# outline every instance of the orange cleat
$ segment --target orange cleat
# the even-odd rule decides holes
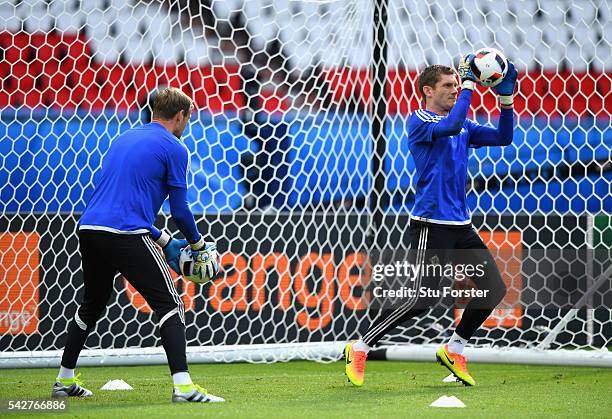
[[[449,352],[448,349],[448,345],[444,345],[437,351],[436,356],[437,361],[448,369],[460,381],[467,386],[474,386],[476,383],[474,379],[468,371],[466,365],[466,359],[463,355]]]
[[[367,357],[367,353],[363,351],[357,351],[353,350],[353,342],[347,344],[344,351],[345,361],[345,373],[349,380],[354,386],[361,387],[364,383],[364,378],[365,364]]]

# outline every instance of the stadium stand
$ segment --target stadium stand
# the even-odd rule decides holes
[[[606,121],[590,119],[577,124],[517,130],[515,134],[515,147],[475,150],[480,159],[471,159],[469,170],[480,175],[474,182],[488,182],[488,188],[476,187],[471,197],[473,205],[478,198],[478,207],[487,210],[563,211],[570,207],[574,209],[585,203],[589,211],[609,211],[610,200],[588,199],[593,196],[611,196],[612,174],[609,169],[603,178],[590,173],[589,166],[600,160],[602,168],[610,160],[604,145],[612,142],[609,130],[605,130]],[[4,111],[0,145],[0,152],[6,160],[0,173],[0,197],[8,211],[55,211],[82,210],[91,190],[93,178],[91,167],[96,167],[115,134],[131,126],[129,120],[120,122],[111,117],[64,122],[61,118],[25,124],[7,122],[12,117]],[[286,202],[277,209],[308,208],[318,203],[333,202],[341,198],[363,199],[368,190],[370,160],[364,147],[370,147],[369,143],[360,140],[369,136],[367,124],[339,124],[337,119],[315,121],[313,117],[286,117],[292,142],[288,155],[289,173],[281,187],[289,193]],[[230,211],[240,208],[245,191],[242,172],[239,168],[240,155],[258,152],[256,145],[243,135],[240,124],[234,119],[219,114],[213,118],[204,113],[198,122],[191,124],[186,143],[199,159],[192,158],[193,187],[190,197],[195,212]],[[411,186],[414,166],[405,141],[403,124],[395,122],[389,133],[388,154],[386,162],[387,188],[392,195],[396,190],[407,191]],[[488,189],[504,187],[506,200],[493,200]],[[558,175],[565,172],[567,179],[540,183],[554,173]],[[501,186],[482,179],[502,179],[510,171],[511,175]],[[409,210],[410,199],[399,203],[394,210]],[[40,179],[47,179],[41,190],[24,186],[40,184]],[[204,138],[208,140],[195,143],[192,138]],[[538,200],[528,200],[529,195],[538,196]],[[594,124],[599,124],[599,130],[592,129]],[[355,169],[347,172],[347,165]],[[515,169],[508,162],[515,162]]]
[[[159,85],[179,85],[192,95],[202,111],[199,122],[192,124],[191,134],[208,142],[188,143],[196,157],[192,163],[197,194],[190,197],[197,211],[230,211],[240,208],[247,192],[239,163],[244,153],[255,153],[261,148],[244,134],[236,115],[246,107],[239,66],[233,53],[225,54],[214,31],[186,29],[181,22],[188,17],[163,2],[134,3],[131,8],[114,9],[109,1],[55,1],[29,0],[0,4],[0,47],[4,54],[0,63],[2,126],[0,149],[7,160],[0,175],[2,201],[9,210],[62,211],[82,209],[94,176],[87,169],[63,171],[81,158],[97,159],[113,135],[136,121],[133,116],[119,120],[109,110],[119,110],[121,115],[138,113],[146,96]],[[390,53],[389,113],[404,115],[419,106],[413,82],[418,68],[427,62],[453,62],[475,37],[485,45],[498,42],[500,37],[513,37],[504,52],[523,70],[515,110],[530,122],[515,131],[514,147],[477,151],[470,170],[484,178],[476,179],[473,200],[478,200],[480,209],[512,210],[541,211],[575,206],[573,200],[527,205],[511,199],[525,189],[551,196],[558,190],[584,201],[592,211],[609,210],[586,198],[593,194],[610,193],[604,181],[592,182],[588,166],[594,161],[605,167],[612,136],[608,127],[612,107],[610,77],[603,77],[612,57],[602,41],[605,16],[595,7],[570,8],[569,2],[551,8],[553,1],[540,2],[548,13],[541,13],[537,2],[529,2],[502,15],[473,13],[464,0],[459,12],[420,2],[421,13],[408,16],[395,0],[390,3]],[[270,40],[279,37],[287,50],[289,77],[300,78],[312,65],[321,66],[336,107],[364,112],[370,101],[371,88],[367,68],[371,53],[371,30],[346,38],[358,40],[346,58],[318,54],[323,43],[336,36],[324,22],[345,11],[332,4],[286,1],[286,7],[273,7],[265,0],[214,2],[210,14],[228,21],[237,10],[243,12],[252,47],[262,50]],[[358,117],[351,122],[320,116],[312,130],[313,116],[292,112],[291,101],[276,90],[259,92],[262,108],[288,124],[292,140],[287,156],[290,174],[277,186],[287,192],[286,202],[276,203],[277,209],[306,208],[344,198],[362,199],[368,191],[368,126]],[[404,140],[404,118],[390,117],[388,139],[387,186],[396,210],[409,208],[413,166]],[[439,29],[446,37],[426,37],[427,20],[417,17],[443,15],[448,27]],[[467,15],[482,32],[454,37],[454,23]],[[11,123],[25,108],[40,116],[37,130]],[[489,92],[473,102],[477,117],[484,118],[497,99]],[[514,21],[530,20],[534,15],[539,25],[525,32],[488,29],[510,27]],[[49,164],[57,168],[42,189],[26,188]],[[508,189],[508,201],[487,200],[486,186]],[[485,178],[509,172],[516,185],[495,185]],[[546,174],[564,171],[573,179],[539,184]],[[82,120],[53,119],[53,115],[89,111]],[[537,62],[556,62],[557,68],[540,69]],[[475,8],[486,8],[486,2],[471,0]],[[46,160],[41,160],[39,150],[50,150]],[[586,169],[575,179],[576,164]],[[293,27],[309,27],[310,31],[291,31]],[[508,166],[506,161],[515,161],[519,170]],[[171,47],[176,44],[184,45],[183,50]],[[347,172],[345,164],[357,169]],[[587,54],[592,60],[577,59]],[[357,24],[350,31],[362,31]],[[522,177],[536,184],[530,187]],[[28,152],[38,158],[26,159]],[[34,199],[42,191],[43,200]]]

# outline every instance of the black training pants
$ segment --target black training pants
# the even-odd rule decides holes
[[[80,246],[84,278],[85,292],[82,304],[78,311],[79,318],[89,327],[93,326],[104,311],[113,289],[113,279],[119,271],[143,297],[163,324],[164,316],[173,311],[177,312],[184,324],[184,305],[175,287],[168,267],[163,257],[158,251],[149,234],[142,234],[130,235],[85,230],[79,232]]]
[[[460,322],[456,329],[457,334],[468,340],[482,324],[506,294],[506,288],[493,257],[480,237],[471,226],[447,226],[428,223],[423,223],[412,220],[410,225],[411,263],[426,264],[435,261],[443,264],[453,257],[453,250],[461,251],[462,258],[468,258],[462,261],[473,265],[480,264],[485,267],[483,276],[471,278],[479,289],[488,290],[486,297],[472,298],[465,308]],[[371,346],[375,345],[383,336],[400,324],[409,319],[422,314],[435,305],[439,299],[435,297],[422,297],[414,299],[410,299],[398,307],[391,309],[383,309],[362,338],[365,343]],[[439,285],[440,278],[435,276],[421,276],[409,286],[436,289]]]
[[[62,358],[61,365],[66,368],[75,368],[80,353],[89,333],[105,310],[113,289],[114,278],[119,271],[145,299],[159,319],[161,340],[166,353],[171,373],[187,371],[184,306],[171,277],[170,272],[163,257],[157,249],[149,234],[117,234],[108,232],[86,230],[79,232],[80,248],[84,278],[84,297],[73,321],[69,323],[66,344]]]

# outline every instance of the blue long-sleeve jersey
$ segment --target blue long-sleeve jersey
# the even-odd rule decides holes
[[[447,225],[466,225],[471,223],[471,213],[467,206],[467,162],[469,148],[485,146],[504,146],[511,143],[513,132],[513,109],[502,109],[497,128],[487,127],[467,119],[472,94],[471,90],[463,89],[449,115],[445,117],[424,109],[417,110],[410,117],[408,125],[408,145],[416,165],[416,189],[415,204],[411,215],[412,219],[424,222]]]
[[[170,196],[171,213],[180,230],[190,242],[197,242],[200,237],[192,214],[188,207],[186,198],[187,182],[187,172],[189,165],[189,154],[187,148],[173,135],[159,123],[152,123],[126,131],[114,140],[104,158],[100,175],[92,196],[79,222],[79,229],[105,231],[121,234],[140,234],[150,232],[155,240],[161,232],[152,225],[165,197]]]

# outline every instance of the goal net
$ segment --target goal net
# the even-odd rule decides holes
[[[612,247],[612,176],[610,3],[605,1],[494,2],[483,0],[415,1],[397,0],[209,0],[203,1],[21,0],[0,4],[0,334],[0,366],[58,365],[68,322],[73,318],[84,289],[75,226],[90,196],[103,156],[118,133],[149,120],[148,104],[157,87],[177,86],[193,97],[198,109],[183,138],[192,155],[188,198],[202,234],[218,243],[224,269],[216,283],[199,286],[175,277],[185,305],[189,356],[192,361],[272,361],[296,359],[336,360],[344,343],[364,333],[376,312],[370,309],[363,290],[371,276],[370,251],[378,246],[405,248],[414,192],[414,163],[407,147],[406,130],[409,113],[421,107],[415,77],[426,64],[456,65],[461,55],[483,47],[498,47],[516,64],[520,75],[515,107],[517,122],[511,146],[475,149],[469,157],[469,202],[475,226],[495,256],[509,291],[504,301],[471,340],[477,359],[486,361],[611,363],[608,349],[612,344],[612,292],[609,251]],[[87,341],[81,364],[165,362],[154,316],[144,299],[119,275],[108,308]],[[430,346],[445,341],[461,312],[454,300],[446,300],[426,315],[403,324],[384,339],[387,358],[432,359]],[[492,91],[480,87],[474,97],[470,118],[495,125],[499,107]],[[155,225],[177,233],[165,203]]]

